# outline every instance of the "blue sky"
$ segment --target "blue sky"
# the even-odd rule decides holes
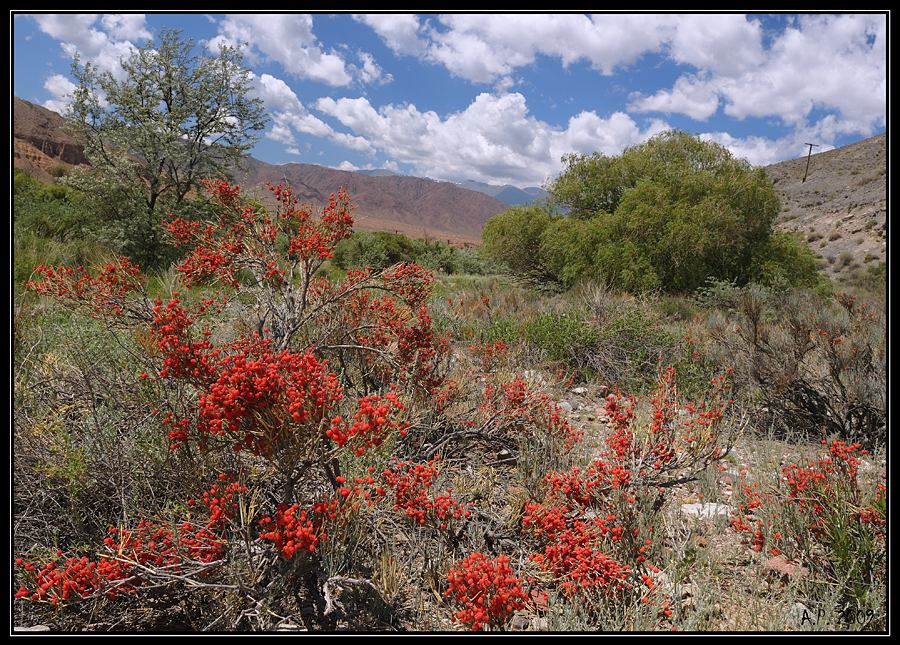
[[[727,146],[734,154],[760,166],[806,155],[812,142],[818,153],[885,132],[887,103],[887,17],[883,14],[836,15],[654,14],[325,14],[71,14],[15,14],[13,22],[13,95],[62,113],[72,86],[70,67],[74,53],[117,74],[118,59],[168,26],[216,51],[217,43],[244,44],[245,63],[253,72],[254,94],[262,98],[271,119],[251,155],[268,163],[310,163],[348,170],[386,168],[400,173],[442,180],[537,186],[560,172],[562,154],[601,152],[612,156],[666,129],[680,128]]]

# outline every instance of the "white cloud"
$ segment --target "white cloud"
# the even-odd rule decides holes
[[[499,77],[511,74],[516,68],[534,63],[537,53],[559,58],[564,66],[583,60],[589,61],[592,67],[604,74],[611,74],[614,68],[634,63],[645,52],[658,50],[671,34],[673,17],[648,14],[633,15],[619,14],[591,16],[576,14],[451,14],[438,17],[439,27],[420,23],[417,16],[358,16],[358,20],[372,27],[395,53],[417,56],[426,61],[444,66],[454,75],[479,83],[492,83]]]
[[[364,52],[359,52],[358,56],[362,64],[362,68],[356,68],[357,74],[360,81],[365,84],[370,84],[374,83],[385,84],[390,82],[394,79],[391,74],[384,74],[383,69],[375,62],[374,58],[371,54]]]
[[[567,152],[589,152],[599,150],[618,155],[624,147],[638,143],[667,127],[660,121],[654,121],[643,132],[632,119],[623,113],[617,113],[604,120],[592,112],[584,112],[570,120],[567,129],[561,130],[530,116],[523,95],[514,93],[498,96],[483,92],[464,110],[442,118],[433,111],[420,112],[413,104],[383,106],[377,110],[364,98],[322,98],[314,105],[317,109],[339,121],[375,149],[402,163],[413,165],[417,174],[445,180],[468,178],[495,183],[539,184],[560,170],[560,157]]]
[[[69,103],[68,99],[74,92],[76,85],[66,76],[60,74],[56,74],[47,78],[44,83],[44,89],[48,91],[54,98],[44,102],[43,107],[54,111],[63,116],[67,110]]]
[[[391,49],[395,52],[402,55],[421,55],[425,49],[425,44],[419,37],[419,32],[422,28],[416,15],[410,14],[372,14],[370,15],[353,15],[354,19],[373,28]]]
[[[650,112],[677,113],[684,114],[698,121],[706,121],[717,112],[719,105],[719,98],[716,86],[707,79],[705,75],[685,74],[678,78],[672,90],[661,90],[652,96],[644,97],[637,93],[630,97],[633,101],[628,105],[630,110],[641,113]]]
[[[111,36],[117,40],[144,40],[153,39],[154,35],[149,32],[145,26],[145,16],[142,14],[106,14],[101,17],[101,25]]]
[[[312,31],[312,16],[299,14],[237,14],[228,16],[219,24],[220,34],[209,43],[211,47],[217,42],[235,45],[245,42],[249,43],[251,55],[258,52],[282,65],[286,72],[297,78],[314,80],[334,86],[347,86],[352,80],[340,55],[323,51]]]
[[[564,137],[559,141],[557,159],[567,152],[587,154],[597,151],[610,156],[620,155],[625,148],[642,142],[670,128],[665,122],[655,119],[642,131],[630,116],[622,112],[616,112],[606,119],[599,117],[594,111],[581,113],[570,119]]]
[[[262,99],[273,122],[271,129],[266,132],[266,137],[289,146],[295,143],[293,130],[319,137],[329,137],[335,134],[331,127],[309,113],[299,100],[293,90],[282,80],[265,73],[258,77],[251,74],[254,96]]]
[[[675,17],[672,31],[668,43],[667,55],[677,63],[689,65],[701,70],[708,70],[716,74],[733,75],[760,64],[763,60],[762,25],[758,20],[749,20],[741,14],[688,14]]]
[[[517,68],[535,63],[537,54],[558,58],[564,67],[583,60],[605,76],[636,63],[644,55],[656,52],[677,64],[691,67],[670,86],[648,95],[635,93],[629,109],[638,112],[679,113],[704,122],[722,106],[725,114],[738,119],[776,117],[789,127],[800,126],[816,108],[838,113],[838,131],[866,134],[886,124],[886,19],[884,15],[802,15],[782,30],[765,32],[763,22],[738,14],[638,14],[597,15],[563,14],[453,14],[422,22],[416,15],[360,16],[356,19],[372,27],[395,53],[418,56],[422,61],[443,66],[454,75],[476,83],[496,83],[499,91],[509,90],[509,77]]]
[[[887,64],[886,49],[886,21],[884,15],[801,16],[796,27],[792,26],[775,38],[764,63],[720,82],[726,100],[725,113],[736,118],[776,116],[789,126],[801,125],[814,109],[834,110],[840,114],[840,119],[852,122],[859,133],[870,134],[874,127],[885,125]]]
[[[291,88],[282,80],[267,74],[257,77],[251,74],[251,78],[254,88],[253,95],[262,99],[272,120],[272,127],[265,133],[266,138],[292,147],[295,143],[294,132],[328,139],[339,145],[362,152],[373,152],[372,146],[365,138],[337,132],[329,125],[310,113],[301,103]]]
[[[669,54],[675,61],[697,67],[699,72],[682,74],[670,89],[661,89],[651,96],[635,95],[629,108],[638,112],[682,113],[700,122],[711,117],[722,102],[724,114],[739,119],[776,117],[789,127],[803,129],[814,109],[833,112],[820,129],[833,141],[835,133],[869,134],[886,123],[886,67],[885,18],[877,15],[802,16],[782,32],[774,35],[767,51],[762,48],[762,31],[758,22],[728,20],[719,24],[725,17],[703,16],[683,17],[672,39]]]
[[[90,61],[99,67],[101,71],[109,71],[118,78],[122,78],[123,74],[119,62],[120,58],[127,58],[133,50],[133,44],[128,40],[112,40],[108,34],[93,27],[99,16],[95,14],[36,14],[34,18],[43,32],[60,41],[62,49],[69,56],[73,58],[76,52],[80,53],[83,61]],[[121,34],[139,35],[146,33],[140,27],[145,16],[136,14],[125,19],[115,16],[101,18],[101,25],[105,28],[112,28],[115,36]]]

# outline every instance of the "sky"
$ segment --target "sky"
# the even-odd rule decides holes
[[[63,114],[74,85],[70,71],[74,54],[120,76],[119,58],[156,37],[163,27],[183,30],[183,36],[216,52],[219,44],[242,45],[245,65],[252,71],[252,94],[263,99],[270,120],[250,155],[269,164],[309,163],[347,170],[388,169],[396,173],[456,182],[468,180],[525,187],[542,185],[562,171],[561,157],[568,153],[617,155],[663,131],[677,128],[725,146],[735,155],[759,166],[808,155],[810,142],[822,152],[885,132],[887,104],[888,15],[652,13],[622,14],[347,14],[77,14],[12,14],[13,95]]]

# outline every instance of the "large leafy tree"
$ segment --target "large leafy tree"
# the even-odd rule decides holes
[[[725,148],[682,131],[665,132],[612,158],[599,153],[563,156],[564,170],[548,187],[550,201],[508,211],[487,222],[483,237],[486,252],[507,263],[513,271],[528,277],[543,273],[566,286],[585,278],[601,278],[621,288],[637,291],[661,289],[670,292],[688,292],[700,287],[710,277],[721,280],[808,283],[815,280],[817,264],[807,248],[772,231],[781,205],[763,169],[736,158]]]
[[[158,36],[159,43],[150,40],[121,60],[122,73],[119,77],[88,62],[82,66],[77,54],[71,68],[77,83],[67,115],[69,129],[80,136],[93,167],[90,173],[77,173],[71,181],[88,192],[118,225],[119,246],[147,263],[159,262],[162,239],[158,224],[167,209],[183,214],[204,178],[231,177],[231,171],[257,140],[268,119],[261,99],[249,97],[250,71],[244,65],[240,47],[220,46],[216,55],[203,46],[198,53],[191,39],[183,39],[179,30],[163,29]]]

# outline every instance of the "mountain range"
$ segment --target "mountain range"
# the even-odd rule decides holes
[[[386,170],[378,171],[350,172],[316,165],[295,163],[274,165],[249,157],[242,168],[234,172],[235,180],[244,190],[269,205],[276,203],[264,184],[286,183],[291,186],[295,197],[308,206],[320,208],[327,204],[328,196],[340,187],[347,189],[354,205],[355,230],[398,232],[410,237],[443,240],[458,245],[479,245],[483,225],[493,216],[508,209],[510,204],[489,194],[486,190],[472,190],[452,183],[399,175]],[[52,181],[50,171],[60,164],[72,166],[89,164],[76,140],[62,129],[65,121],[59,114],[14,96],[14,164],[45,182]],[[509,191],[510,187],[500,187],[500,193]]]
[[[288,183],[301,203],[314,207],[324,207],[330,194],[340,186],[350,191],[356,230],[399,232],[409,237],[443,240],[459,245],[480,243],[482,227],[490,218],[516,204],[526,203],[547,194],[541,189],[491,185],[470,180],[458,184],[400,175],[384,169],[353,172],[302,163],[273,165],[249,157],[244,169],[234,174],[241,187],[267,204],[275,204],[264,184]],[[782,212],[776,227],[802,234],[812,249],[823,259],[823,270],[836,274],[887,259],[886,156],[886,134],[882,134],[843,147],[770,165],[765,169],[782,203]],[[59,165],[89,165],[77,140],[61,129],[65,122],[61,115],[14,96],[14,164],[45,182],[52,182],[50,171]]]

